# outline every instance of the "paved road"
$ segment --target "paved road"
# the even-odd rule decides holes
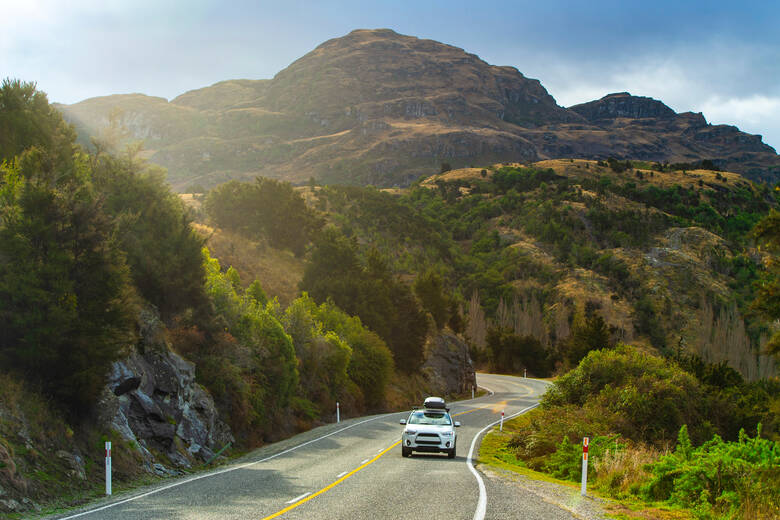
[[[344,421],[338,425],[328,425],[261,449],[226,468],[139,491],[129,497],[117,497],[82,513],[69,513],[55,518],[110,519],[271,519],[400,519],[431,520],[441,518],[466,519],[491,518],[575,519],[571,514],[532,495],[520,496],[514,488],[494,479],[485,480],[471,465],[470,448],[476,458],[479,437],[486,427],[499,419],[503,409],[506,417],[533,407],[546,389],[545,382],[506,376],[478,374],[478,384],[493,393],[476,399],[451,404],[451,412],[462,425],[458,430],[456,459],[449,459],[443,454],[415,454],[410,458],[402,458],[399,442],[402,428],[397,422],[409,412],[387,414]]]

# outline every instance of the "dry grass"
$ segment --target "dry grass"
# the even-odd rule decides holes
[[[201,224],[193,224],[194,229],[207,239],[207,244],[212,256],[219,259],[221,265],[225,268],[232,266],[238,271],[244,288],[255,279],[259,280],[269,298],[277,297],[284,308],[298,296],[298,286],[303,276],[303,260],[286,251],[279,250],[250,241],[240,235]]]
[[[650,477],[650,473],[645,469],[647,465],[657,460],[661,454],[657,449],[641,445],[619,450],[607,450],[603,456],[591,459],[597,476],[596,485],[613,496],[618,497],[628,496],[637,491],[640,485]]]

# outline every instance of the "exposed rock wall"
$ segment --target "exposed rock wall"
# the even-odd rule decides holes
[[[126,440],[136,444],[143,457],[146,470],[160,475],[177,471],[163,465],[160,459],[169,461],[176,468],[190,468],[194,463],[207,461],[221,448],[234,440],[228,426],[220,420],[212,398],[208,392],[195,382],[195,365],[170,350],[164,336],[164,327],[154,312],[148,310],[141,313],[140,324],[141,338],[138,345],[128,357],[114,363],[98,407],[101,423],[119,433]]]
[[[430,383],[431,393],[442,395],[454,395],[469,392],[476,384],[475,371],[468,350],[468,346],[464,340],[449,332],[442,332],[429,343],[427,355],[422,371]]]

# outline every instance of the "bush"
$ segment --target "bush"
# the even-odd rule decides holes
[[[591,351],[581,362],[578,367],[558,379],[542,400],[542,407],[551,409],[560,406],[570,404],[589,407],[606,412],[606,416],[611,418],[610,431],[618,432],[633,440],[660,443],[674,438],[675,433],[684,424],[696,424],[696,438],[703,440],[712,436],[712,425],[708,422],[709,403],[701,384],[691,375],[661,358],[643,353],[628,345],[620,345],[612,350]]]
[[[647,499],[664,500],[674,504],[694,509],[699,516],[724,515],[730,518],[775,518],[780,508],[780,443],[760,438],[760,433],[752,439],[742,431],[737,442],[724,442],[718,435],[698,448],[694,448],[688,436],[687,427],[683,426],[679,430],[677,446],[674,452],[664,456],[651,466],[652,478],[642,489],[642,493]]]

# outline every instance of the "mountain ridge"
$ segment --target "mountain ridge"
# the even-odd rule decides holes
[[[112,113],[133,139],[143,139],[150,160],[168,168],[171,185],[180,190],[195,183],[208,187],[230,179],[245,179],[260,175],[301,183],[313,177],[321,182],[404,186],[437,170],[444,161],[454,167],[505,161],[529,161],[576,157],[603,159],[610,157],[662,162],[695,162],[707,159],[723,168],[739,172],[752,179],[776,182],[780,175],[780,157],[756,135],[747,134],[730,125],[709,125],[702,114],[676,112],[658,100],[618,92],[572,107],[560,107],[539,80],[528,78],[514,67],[492,65],[458,47],[380,29],[353,31],[345,36],[327,40],[268,80],[225,80],[208,87],[192,90],[162,104],[162,98],[102,97],[58,107],[76,127],[84,143],[110,126]]]

